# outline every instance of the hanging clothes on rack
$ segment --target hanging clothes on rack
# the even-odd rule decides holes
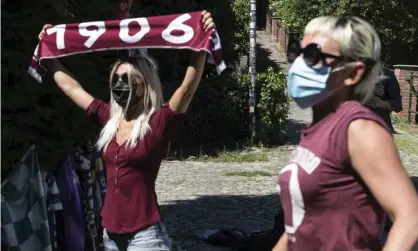
[[[50,239],[51,243],[52,251],[58,251],[58,247],[56,225],[56,213],[62,210],[63,208],[60,197],[59,191],[54,174],[51,172],[43,172],[42,175],[44,189],[46,196],[46,204],[48,220],[50,232]]]
[[[88,141],[85,145],[76,147],[73,152],[65,157],[57,171],[41,172],[40,169],[35,146],[31,146],[21,161],[19,165],[2,184],[1,197],[2,208],[1,217],[2,222],[1,231],[2,246],[19,251],[71,251],[75,250],[84,251],[96,251],[102,242],[102,233],[100,212],[102,207],[106,190],[106,176],[101,153],[96,151],[92,143]]]
[[[65,244],[58,246],[64,246],[66,251],[74,250],[87,251],[96,251],[102,242],[102,233],[100,213],[106,191],[106,182],[101,153],[96,151],[93,144],[88,140],[85,144],[76,146],[70,154],[66,156],[65,160],[58,171],[57,180],[63,207],[62,220],[57,220],[60,222],[61,234],[60,242]]]
[[[4,181],[1,186],[1,220],[3,236],[5,244],[13,250],[20,251],[32,251],[36,250],[47,251],[52,251],[52,246],[50,240],[50,235],[46,204],[46,196],[41,175],[36,148],[33,144],[20,161],[19,165]]]
[[[93,173],[93,181],[95,182],[97,191],[96,194],[96,205],[97,205],[96,209],[98,214],[100,214],[100,211],[103,205],[103,203],[107,189],[106,184],[106,176],[105,167],[102,158],[102,153],[98,151],[96,151],[94,155],[95,161],[95,167]]]
[[[68,154],[57,171],[57,183],[60,193],[60,197],[63,208],[62,213],[62,223],[60,222],[61,229],[63,232],[63,240],[59,241],[65,243],[59,243],[60,246],[65,247],[65,251],[71,251],[78,250],[83,251],[85,246],[85,232],[84,213],[84,209],[81,195],[82,193],[79,180],[74,170],[74,161],[72,156]]]
[[[94,185],[95,203],[96,225],[98,228],[98,235],[96,241],[97,246],[101,246],[103,242],[103,229],[101,226],[101,215],[100,215],[103,204],[106,191],[106,178],[104,166],[103,164],[101,152],[95,151],[94,154],[94,168],[92,171],[92,176]]]
[[[93,165],[94,161],[94,148],[93,144],[88,140],[84,146],[77,146],[75,150],[74,159],[74,167],[77,175],[80,181],[81,188],[83,196],[86,230],[86,250],[96,251],[96,240],[97,236],[96,217],[95,205],[94,190],[94,186],[92,174],[92,170],[94,169],[95,165]]]

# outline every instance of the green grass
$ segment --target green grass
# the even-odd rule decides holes
[[[243,150],[229,151],[225,150],[221,151],[216,155],[212,156],[201,154],[198,156],[191,156],[186,159],[186,161],[209,162],[225,163],[232,162],[238,163],[249,162],[262,162],[269,161],[269,157],[273,157],[277,155],[284,155],[282,154],[288,155],[293,151],[294,147],[285,146],[275,147],[271,148],[262,146],[257,146],[254,151],[248,148]]]
[[[227,172],[226,171],[225,176],[232,176],[249,177],[266,176],[270,176],[274,175],[270,173],[265,171],[230,171],[232,172]]]
[[[417,140],[409,135],[405,134],[397,134],[393,136],[395,137],[394,138],[399,151],[402,151],[412,155],[418,155],[418,140]]]
[[[410,134],[414,136],[418,136],[418,124],[408,123],[407,120],[396,115],[392,115],[392,122],[396,131],[396,129],[401,130]]]
[[[224,151],[219,153],[215,156],[209,156],[205,155],[189,157],[187,160],[189,161],[210,162],[236,162],[240,163],[245,162],[256,162],[267,161],[269,160],[268,155],[267,153],[262,151],[260,152],[242,152],[234,151],[232,152]]]
[[[179,181],[174,182],[174,186],[175,184],[177,186],[182,184],[186,181],[183,179],[181,180],[177,180]]]

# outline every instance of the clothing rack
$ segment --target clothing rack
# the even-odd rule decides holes
[[[33,144],[22,158],[19,164],[2,183],[1,197],[2,201],[2,242],[1,251],[7,251],[9,246],[12,250],[29,251],[45,250],[50,251],[71,251],[69,250],[92,251],[101,250],[103,230],[100,226],[100,212],[103,204],[106,191],[106,175],[101,155],[90,142],[74,147],[70,154],[66,155],[58,168],[53,171],[42,171],[39,165],[36,148]],[[20,227],[24,227],[33,231],[19,231]],[[41,231],[44,235],[42,239],[38,236]],[[39,227],[33,222],[40,222]]]

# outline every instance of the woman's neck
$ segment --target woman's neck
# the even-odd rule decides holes
[[[347,101],[352,100],[356,100],[356,97],[354,93],[354,88],[352,87],[348,87],[350,88],[343,88],[339,90],[335,90],[332,95],[328,97],[324,100],[312,108],[313,113],[313,117],[312,124],[313,125],[320,121],[328,115],[338,109],[339,106]]]
[[[319,104],[312,107],[313,115],[312,121],[312,125],[316,124],[331,113],[338,109],[339,106],[346,101],[348,100],[344,99],[335,99],[334,97],[334,99],[327,101],[322,102]]]
[[[136,120],[144,111],[144,105],[142,101],[142,100],[135,104],[133,104],[131,105],[126,112],[125,116],[125,120],[128,122],[134,120]]]

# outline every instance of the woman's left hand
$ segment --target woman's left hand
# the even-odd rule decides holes
[[[210,12],[203,10],[201,14],[202,14],[202,21],[203,27],[206,32],[213,28],[215,28],[215,24]]]

